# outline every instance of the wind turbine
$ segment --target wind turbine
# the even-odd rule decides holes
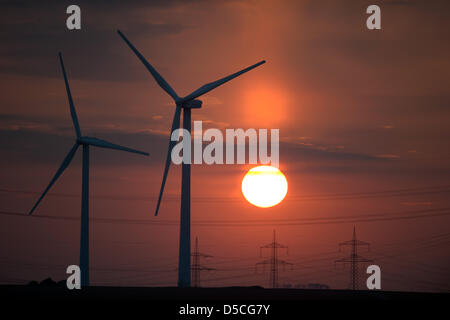
[[[56,181],[68,166],[73,158],[80,144],[83,149],[82,176],[82,189],[81,230],[80,253],[81,286],[89,286],[89,147],[94,146],[104,148],[119,150],[146,155],[148,156],[148,153],[111,143],[107,141],[87,136],[82,136],[80,128],[67,77],[65,70],[61,53],[59,53],[59,58],[63,74],[69,103],[71,115],[76,135],[76,139],[75,143],[63,161],[60,167],[41,196],[33,207],[29,213],[31,215],[44,197]]]
[[[266,62],[264,60],[242,70],[216,81],[205,84],[185,97],[179,97],[173,88],[166,81],[131,43],[119,29],[118,33],[141,61],[151,74],[159,86],[174,100],[176,107],[171,129],[171,133],[180,127],[180,118],[182,108],[183,110],[183,128],[191,133],[191,109],[201,108],[202,101],[196,99],[219,86],[259,66]],[[190,260],[191,256],[190,249],[190,164],[182,163],[182,170],[181,206],[180,219],[180,236],[179,251],[178,286],[183,287],[190,287]],[[170,139],[161,188],[155,213],[156,216],[158,213],[171,160],[171,152],[175,142]]]

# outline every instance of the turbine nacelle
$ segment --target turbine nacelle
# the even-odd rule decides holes
[[[89,140],[90,137],[84,136],[82,136],[76,139],[76,143],[80,145],[90,145]]]
[[[194,99],[196,100],[190,100],[186,102],[181,102],[180,105],[182,108],[197,109],[201,108],[202,106],[202,101],[200,100]]]
[[[120,36],[143,64],[150,73],[158,85],[172,98],[176,105],[174,116],[172,121],[171,134],[176,130],[180,128],[180,121],[182,109],[183,109],[183,126],[190,134],[191,120],[191,109],[196,109],[201,108],[202,102],[198,98],[229,81],[265,63],[263,60],[251,66],[215,81],[207,83],[186,96],[182,97],[178,96],[176,92],[169,84],[122,33],[118,30]],[[181,201],[180,224],[180,238],[178,274],[178,285],[182,287],[190,286],[191,269],[190,264],[191,255],[190,250],[190,185],[191,181],[190,176],[190,164],[182,165],[182,180]],[[160,205],[171,162],[171,153],[175,145],[174,140],[170,139],[168,149],[161,187],[155,212],[157,216]]]

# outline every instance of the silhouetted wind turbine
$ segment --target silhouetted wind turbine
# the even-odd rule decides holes
[[[181,109],[183,109],[183,128],[191,133],[191,109],[197,108],[201,108],[202,101],[196,99],[219,86],[257,67],[265,62],[264,60],[242,70],[216,81],[206,84],[184,97],[179,97],[175,91],[131,43],[119,29],[118,33],[128,45],[149,71],[157,83],[165,92],[171,96],[175,103],[176,108],[172,124],[171,133],[180,127],[180,121]],[[190,256],[190,179],[190,164],[183,162],[182,167],[181,209],[180,226],[179,263],[178,286],[185,287],[190,287]],[[170,140],[161,187],[155,214],[156,216],[158,213],[171,160],[171,152],[174,145],[175,141]]]
[[[82,195],[81,226],[80,259],[81,286],[89,286],[89,146],[94,146],[104,148],[119,150],[146,155],[148,156],[148,153],[125,147],[92,137],[82,136],[80,128],[67,77],[65,70],[61,53],[59,53],[59,57],[64,78],[70,109],[72,119],[76,134],[76,142],[63,161],[60,167],[39,199],[29,213],[31,215],[38,205],[59,177],[68,166],[73,158],[79,146],[83,146],[82,179]]]

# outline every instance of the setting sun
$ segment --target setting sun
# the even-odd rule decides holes
[[[256,206],[264,208],[275,206],[283,200],[287,193],[288,186],[286,178],[280,170],[271,166],[258,166],[249,170],[242,181],[242,192],[247,201]]]

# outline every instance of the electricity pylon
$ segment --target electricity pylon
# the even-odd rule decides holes
[[[351,246],[351,255],[337,260],[336,259],[335,263],[345,263],[343,264],[350,263],[350,282],[349,287],[353,290],[358,290],[359,286],[359,271],[358,265],[362,263],[368,263],[373,262],[373,260],[367,259],[357,254],[357,250],[358,246],[366,246],[370,250],[370,244],[363,241],[357,240],[356,235],[356,230],[355,225],[353,231],[353,236],[352,240],[346,241],[339,244],[340,250],[342,246]]]
[[[200,259],[201,257],[206,258],[210,258],[213,256],[199,252],[198,245],[198,239],[196,236],[195,243],[195,247],[194,251],[191,255],[192,259],[191,272],[191,278],[192,286],[195,287],[200,287],[200,275],[201,271],[209,271],[216,270],[213,268],[205,267],[200,264]]]
[[[278,259],[278,249],[286,249],[286,253],[288,254],[288,247],[276,242],[276,234],[274,229],[273,234],[273,242],[261,247],[260,248],[260,254],[262,257],[262,249],[271,249],[271,257],[268,259],[260,262],[256,264],[256,268],[259,265],[263,265],[270,264],[270,285],[274,288],[278,288],[278,270],[279,265],[283,265],[283,269],[286,265],[290,265],[292,267],[293,264],[283,260]]]

